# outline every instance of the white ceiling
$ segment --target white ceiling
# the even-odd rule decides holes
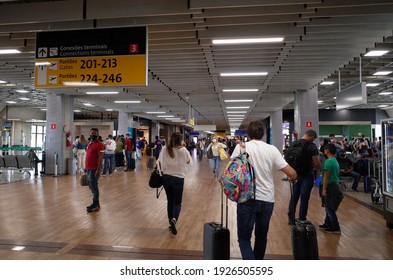
[[[23,53],[12,55],[0,55],[0,79],[17,86],[0,86],[0,105],[4,106],[6,101],[14,100],[19,102],[8,106],[23,109],[30,107],[33,111],[45,107],[46,94],[57,93],[73,94],[76,99],[75,107],[85,112],[104,112],[110,108],[157,120],[144,112],[160,109],[184,119],[188,118],[191,106],[195,111],[196,124],[216,124],[218,129],[230,129],[224,99],[254,99],[242,125],[251,119],[264,118],[273,110],[292,108],[293,94],[296,90],[318,87],[320,108],[334,108],[333,98],[338,91],[338,73],[340,69],[341,89],[359,82],[359,58],[371,49],[393,49],[393,1],[379,0],[234,0],[136,0],[132,1],[112,0],[24,1],[0,0],[0,49],[17,48]],[[100,96],[87,96],[84,89],[63,88],[49,91],[34,89],[33,79],[35,51],[35,33],[41,31],[51,31],[119,27],[127,26],[148,26],[148,58],[149,78],[147,87],[123,87],[120,95]],[[379,86],[368,89],[368,104],[358,108],[376,108],[382,104],[393,105],[393,97],[377,95],[380,91],[393,90],[392,74],[385,76],[372,76],[374,72],[381,69],[393,71],[393,51],[379,58],[361,57],[362,81],[377,82]],[[269,37],[281,36],[285,39],[282,43],[212,46],[212,39],[259,37]],[[251,78],[219,77],[220,71],[237,71],[241,70],[257,70],[269,72],[268,76]],[[227,88],[259,88],[257,93],[222,93]],[[117,99],[125,98],[139,100],[143,103],[123,105],[112,103]],[[319,86],[323,80],[332,80],[336,82],[333,86]],[[84,107],[82,102],[90,102],[96,106],[92,108]],[[14,91],[21,88],[28,89],[30,93],[18,93]],[[28,96],[30,101],[19,101],[20,96]],[[250,103],[230,104],[234,106],[250,106]]]

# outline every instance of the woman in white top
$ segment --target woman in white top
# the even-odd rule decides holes
[[[219,175],[219,169],[221,160],[220,157],[219,153],[219,149],[223,148],[224,149],[228,147],[226,145],[219,142],[218,142],[216,137],[214,137],[213,136],[212,141],[209,145],[206,150],[209,151],[211,148],[213,156],[210,160],[210,168],[212,169],[214,176],[214,178],[218,179]]]
[[[247,129],[247,134],[251,140],[245,144],[247,154],[248,152],[250,162],[254,168],[256,177],[256,190],[255,199],[251,199],[246,202],[237,204],[237,228],[239,245],[243,259],[250,260],[256,259],[260,260],[264,258],[267,242],[267,236],[269,228],[270,219],[272,215],[274,206],[274,189],[273,174],[280,170],[284,172],[290,180],[295,180],[297,177],[296,171],[285,161],[277,148],[262,141],[264,133],[264,125],[262,121],[251,121]],[[254,248],[251,247],[251,237],[255,225],[255,241]],[[240,151],[239,145],[237,145],[231,157],[235,157],[239,155]]]
[[[163,184],[167,197],[167,211],[169,223],[169,229],[175,236],[177,233],[176,225],[178,221],[181,209],[184,182],[184,178],[187,172],[187,164],[190,164],[191,160],[191,156],[187,150],[182,144],[183,136],[179,133],[173,133],[171,137],[168,145],[163,146],[158,159],[158,163],[163,174]]]

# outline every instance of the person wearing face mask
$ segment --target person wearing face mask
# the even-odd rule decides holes
[[[353,165],[352,161],[348,158],[346,156],[346,152],[344,151],[340,151],[340,152],[337,158],[336,158],[339,164],[339,176],[349,176],[353,178],[354,178],[352,189],[353,191],[358,192],[357,188],[359,182],[362,176],[358,173],[353,171]]]
[[[219,178],[219,171],[221,159],[220,160],[219,149],[222,148],[227,148],[227,146],[219,142],[218,142],[216,137],[213,137],[212,140],[212,144],[211,142],[207,148],[207,151],[212,150],[213,156],[210,160],[210,166],[213,172],[215,180]]]
[[[100,210],[99,195],[98,180],[101,173],[102,165],[105,149],[104,145],[99,139],[99,132],[97,128],[92,128],[90,131],[90,141],[87,147],[86,152],[86,158],[85,169],[87,173],[88,178],[89,188],[93,195],[93,203],[86,207],[88,213],[95,212]]]

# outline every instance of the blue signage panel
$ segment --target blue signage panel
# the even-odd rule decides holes
[[[247,134],[247,131],[245,130],[235,130],[235,135],[244,136],[248,135]]]
[[[199,132],[194,131],[196,132],[189,132],[189,135],[192,136],[199,136]]]

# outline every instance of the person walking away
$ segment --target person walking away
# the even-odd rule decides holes
[[[325,155],[327,156],[327,160],[324,162],[323,171],[323,185],[320,189],[323,204],[325,208],[326,215],[324,224],[320,225],[319,227],[326,232],[331,233],[340,233],[341,231],[336,212],[343,198],[339,185],[339,165],[335,157],[336,149],[335,144],[328,144],[325,149]]]
[[[274,204],[274,182],[273,180],[274,174],[280,170],[285,173],[290,181],[296,180],[297,176],[296,171],[285,161],[277,148],[262,141],[265,131],[264,123],[258,120],[250,122],[247,128],[247,134],[251,140],[245,143],[246,151],[249,156],[249,160],[255,171],[256,178],[256,188],[255,199],[251,199],[243,203],[237,203],[237,223],[238,241],[243,260],[260,260],[264,259],[267,243],[267,238],[270,220],[273,212]],[[231,158],[240,155],[240,145],[238,144],[235,148]],[[254,248],[251,247],[251,238],[254,227],[255,225],[255,241]]]
[[[122,141],[120,136],[117,136],[116,138],[116,142],[115,159],[115,165],[117,170],[118,170],[124,167],[124,163],[125,163],[124,159],[124,155],[123,150],[124,150],[123,141]]]
[[[77,160],[77,167],[80,173],[84,172],[85,168],[86,154],[86,149],[89,142],[86,139],[84,135],[81,135],[78,142],[77,141],[76,146],[77,152],[76,150]]]
[[[140,160],[142,159],[141,151],[142,147],[141,149],[141,143],[142,143],[141,139],[138,138],[136,142],[136,149],[137,159]]]
[[[98,140],[99,132],[97,128],[92,128],[90,131],[90,142],[87,147],[86,152],[86,170],[88,178],[89,185],[89,189],[91,190],[93,197],[93,203],[86,207],[87,212],[93,212],[101,210],[100,209],[99,192],[98,184],[98,180],[101,173],[103,159],[104,155],[105,147],[103,143]]]
[[[298,166],[294,167],[297,173],[298,177],[293,187],[293,199],[290,200],[288,210],[288,224],[293,224],[294,221],[291,221],[291,212],[295,209],[300,197],[299,217],[298,219],[303,221],[307,220],[308,207],[310,196],[314,182],[314,177],[313,170],[320,170],[319,156],[319,152],[317,146],[313,142],[317,137],[316,131],[312,130],[307,130],[300,140],[294,142],[293,145],[300,143],[303,145],[303,151],[304,151],[301,162]],[[293,200],[295,204],[293,207]]]
[[[155,140],[153,149],[154,153],[154,155],[158,161],[158,158],[162,148],[162,143],[161,139],[157,136],[155,136]]]
[[[112,135],[108,135],[108,140],[107,138],[104,142],[105,147],[104,158],[104,165],[103,176],[107,176],[106,175],[107,170],[109,172],[109,176],[111,176],[114,170],[114,160],[116,147],[116,143],[113,139],[113,137]]]
[[[221,160],[219,154],[219,149],[222,148],[224,149],[228,147],[227,146],[219,142],[218,142],[216,137],[214,137],[213,136],[212,141],[207,148],[207,151],[212,150],[213,156],[210,160],[210,165],[212,172],[213,170],[213,175],[215,179],[218,179],[219,175],[220,164]]]
[[[360,180],[362,176],[358,173],[353,171],[353,165],[352,161],[348,158],[346,156],[346,152],[344,151],[340,151],[338,158],[337,156],[336,158],[339,165],[339,176],[348,176],[354,178],[354,180],[352,186],[352,190],[356,192],[358,192],[357,188]]]
[[[163,174],[163,184],[167,199],[167,213],[169,224],[169,229],[173,235],[177,235],[177,223],[178,223],[182,205],[182,200],[184,185],[184,181],[187,171],[187,165],[191,163],[192,159],[187,150],[182,144],[183,136],[179,133],[173,133],[171,137],[168,145],[164,146],[160,154],[157,162]]]
[[[127,169],[124,170],[126,171],[133,171],[135,167],[134,165],[133,167],[133,160],[132,156],[134,145],[129,133],[127,133],[126,136],[125,145],[124,149],[126,154],[127,164]]]

